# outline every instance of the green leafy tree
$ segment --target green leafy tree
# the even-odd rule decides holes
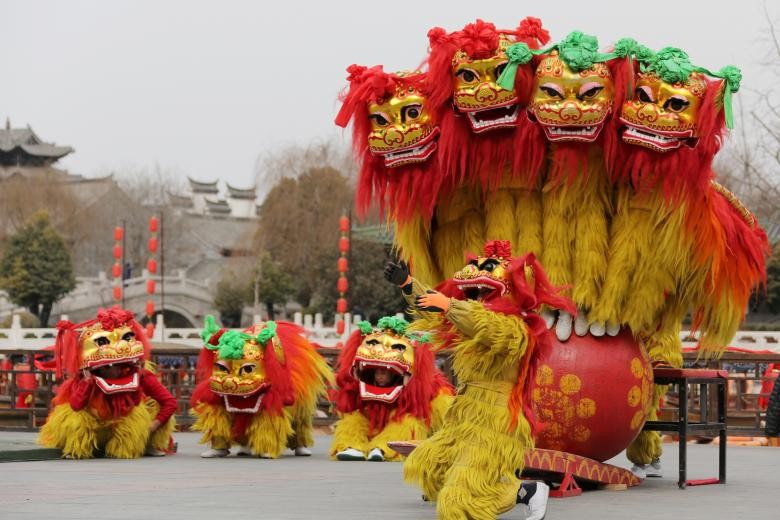
[[[259,257],[255,272],[255,284],[254,288],[255,296],[255,303],[261,302],[265,305],[269,319],[275,320],[275,312],[274,308],[276,304],[285,304],[294,293],[294,285],[291,276],[285,271],[283,266],[278,262],[274,261],[269,253],[263,252]]]
[[[351,244],[349,269],[347,275],[349,286],[347,297],[351,313],[360,314],[362,318],[374,321],[383,316],[404,312],[405,303],[398,289],[384,279],[383,272],[385,265],[391,258],[385,245],[368,240],[353,240]],[[338,251],[321,255],[313,267],[319,278],[323,280],[313,298],[309,312],[321,312],[326,320],[330,321],[334,315],[338,293],[336,287],[338,275],[336,266],[339,255]]]
[[[246,281],[232,272],[223,273],[222,279],[217,283],[214,299],[214,304],[220,315],[220,320],[225,327],[241,327],[241,322],[242,314],[244,307],[250,300],[250,292]]]
[[[0,264],[0,288],[4,289],[15,304],[28,308],[39,320],[43,327],[47,327],[53,304],[73,289],[76,285],[71,256],[62,238],[51,225],[48,214],[41,211],[32,215],[25,225],[15,234],[10,237]]]

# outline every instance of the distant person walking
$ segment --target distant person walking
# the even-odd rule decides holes
[[[780,436],[780,376],[775,381],[773,389],[770,396],[767,408],[766,424],[765,431],[767,437],[776,437]]]

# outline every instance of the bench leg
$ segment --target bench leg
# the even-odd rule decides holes
[[[725,383],[719,383],[717,387],[718,399],[718,421],[724,425],[719,434],[719,484],[726,484],[726,449],[727,445],[726,414],[726,384]]]
[[[688,420],[688,387],[686,381],[679,383],[679,425],[678,429],[679,443],[679,468],[678,487],[684,490],[686,486],[687,442]]]

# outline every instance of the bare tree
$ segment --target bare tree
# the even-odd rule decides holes
[[[285,178],[296,178],[314,168],[330,168],[339,172],[353,184],[358,174],[350,150],[333,139],[325,141],[315,142],[305,145],[291,145],[285,148],[264,153],[257,158],[255,165],[255,175],[259,199],[262,201],[279,181]]]

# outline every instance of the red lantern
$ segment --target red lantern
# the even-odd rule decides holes
[[[346,313],[347,311],[347,300],[344,298],[339,298],[337,301],[337,312],[340,313]]]
[[[148,316],[153,316],[155,311],[155,309],[154,302],[151,300],[147,300],[145,308],[147,317]]]
[[[340,277],[338,280],[337,284],[337,288],[340,293],[346,293],[348,289],[348,281],[346,277]]]
[[[112,276],[115,278],[120,278],[122,275],[122,266],[118,263],[114,263],[112,266]]]
[[[122,288],[116,285],[113,289],[113,296],[114,300],[119,301],[121,300],[122,296]]]
[[[148,242],[148,248],[150,252],[156,252],[158,247],[158,239],[155,237],[151,237]]]
[[[157,261],[153,258],[148,260],[147,265],[148,272],[154,274],[157,272]]]
[[[154,328],[155,330],[154,324],[150,322],[146,326],[146,333],[147,337],[151,339],[154,334]]]
[[[149,279],[151,280],[147,280],[146,289],[147,287],[147,293],[150,294],[155,294],[156,284],[155,280]]]
[[[347,258],[343,257],[338,258],[337,267],[339,273],[346,273],[348,269],[348,263]]]
[[[159,221],[156,216],[152,216],[149,220],[149,230],[151,233],[155,233],[158,231],[159,227]]]
[[[345,329],[345,324],[344,320],[339,320],[336,324],[336,332],[340,335],[344,333]]]
[[[123,239],[123,231],[124,231],[122,227],[115,227],[114,232],[114,239],[117,243]]]
[[[349,239],[345,237],[341,237],[339,240],[339,250],[341,253],[345,253],[349,251]]]
[[[342,233],[347,233],[349,230],[349,221],[348,217],[344,216],[341,216],[339,220],[339,228]]]
[[[118,260],[122,258],[122,247],[119,245],[115,245],[113,249],[113,257]]]

